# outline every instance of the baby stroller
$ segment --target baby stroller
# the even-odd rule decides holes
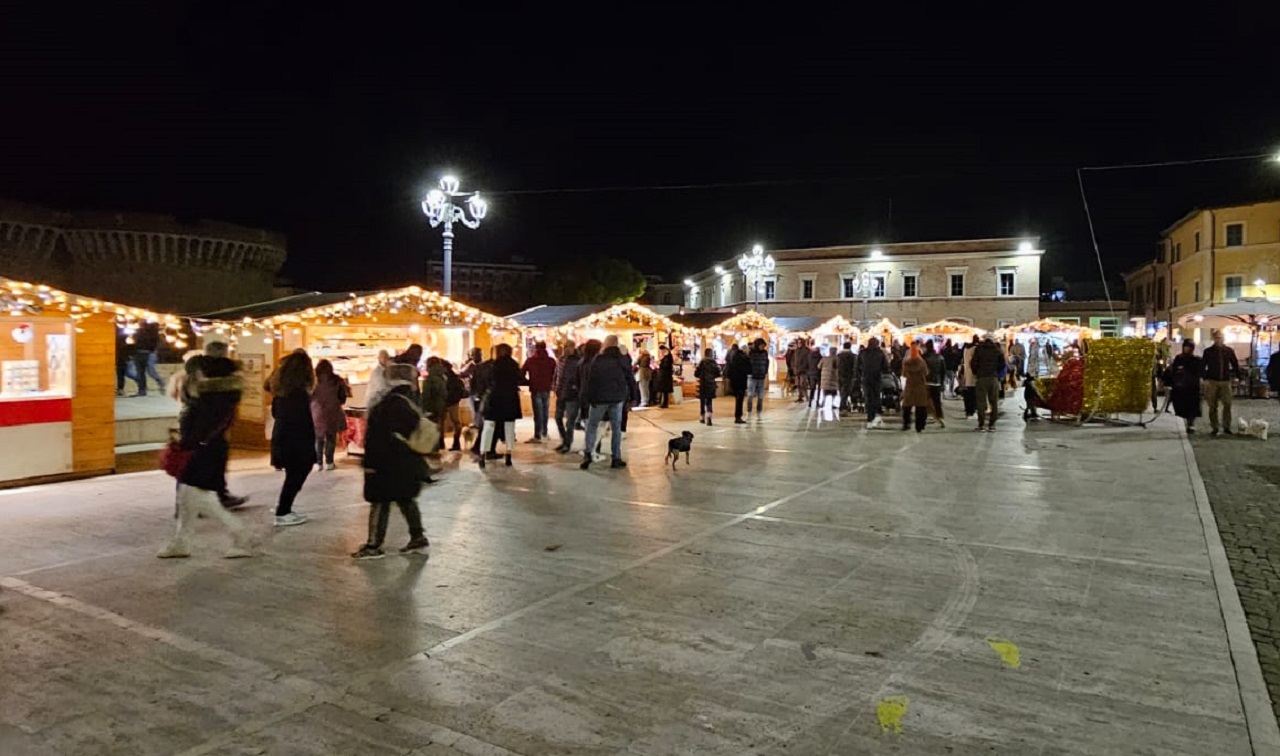
[[[902,391],[900,378],[892,373],[888,373],[881,376],[881,408],[883,413],[896,412],[901,410],[901,399]]]

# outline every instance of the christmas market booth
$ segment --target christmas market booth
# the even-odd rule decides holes
[[[837,349],[846,341],[858,344],[861,332],[857,326],[839,314],[829,318],[813,317],[796,317],[776,318],[775,320],[786,333],[782,340],[787,342],[800,337],[812,339],[817,345],[832,347]],[[781,348],[785,350],[785,343],[781,343]]]
[[[879,321],[869,325],[860,334],[860,344],[865,346],[872,337],[877,338],[882,346],[891,345],[894,341],[901,341],[902,330],[887,318],[883,318]]]
[[[185,348],[184,324],[179,318],[63,292],[42,284],[22,282],[0,277],[0,450],[0,487],[112,473],[115,468],[116,431],[115,426],[116,344],[118,331],[126,339],[146,324],[154,324],[176,348]]]
[[[947,339],[957,344],[970,343],[975,336],[980,337],[985,335],[987,331],[961,322],[946,320],[942,320],[931,323],[902,329],[901,337],[904,343],[909,343],[929,340],[935,342],[935,346],[941,347]]]
[[[1024,347],[1027,355],[1026,371],[1034,375],[1056,375],[1068,359],[1079,354],[1078,346],[1084,339],[1097,339],[1101,335],[1099,331],[1086,326],[1049,319],[1040,319],[1035,321],[996,330],[992,336],[1007,349],[1016,341]]]
[[[248,448],[263,448],[267,442],[271,400],[263,385],[283,357],[298,348],[305,349],[313,361],[330,360],[336,373],[350,383],[353,393],[347,404],[348,442],[362,448],[364,413],[368,383],[382,350],[395,357],[415,344],[422,347],[420,370],[428,357],[439,356],[460,368],[472,347],[482,348],[487,356],[490,347],[501,342],[517,344],[520,332],[514,323],[422,288],[413,286],[394,290],[347,293],[309,293],[213,313],[200,317],[204,341],[214,337],[228,342],[244,373],[245,391],[231,436],[234,444]]]
[[[579,344],[591,339],[603,340],[604,336],[615,335],[633,358],[641,348],[655,355],[659,345],[665,344],[674,348],[679,342],[678,335],[685,329],[669,318],[635,302],[614,305],[587,304],[583,305],[539,305],[508,316],[509,320],[522,330],[524,354],[531,354],[533,345],[542,340],[553,353],[559,344],[569,341]]]
[[[706,348],[712,348],[717,361],[723,363],[729,348],[736,343],[745,350],[759,337],[771,343],[784,332],[774,320],[755,311],[745,311],[738,313],[731,312],[691,312],[672,315],[671,319],[685,328],[681,352],[682,356],[696,363]]]

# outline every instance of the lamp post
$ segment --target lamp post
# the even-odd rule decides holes
[[[459,192],[459,181],[455,176],[447,175],[440,179],[439,188],[430,190],[421,205],[422,209],[433,228],[443,225],[443,278],[442,293],[446,296],[451,296],[451,268],[452,264],[453,224],[458,221],[471,230],[477,228],[487,212],[487,205],[478,192]],[[454,200],[465,200],[466,210],[457,204]]]
[[[756,244],[750,253],[742,253],[737,262],[739,269],[744,273],[744,279],[749,276],[754,275],[754,309],[758,310],[761,278],[763,274],[772,273],[776,267],[776,263],[772,255],[765,254],[762,245]]]

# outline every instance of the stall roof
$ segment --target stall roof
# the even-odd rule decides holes
[[[825,318],[813,316],[805,316],[801,317],[775,317],[771,319],[783,330],[794,332],[808,332],[813,330],[828,322],[829,318]]]
[[[15,316],[37,315],[55,311],[67,313],[72,319],[77,321],[94,314],[103,313],[113,314],[122,328],[134,327],[144,322],[159,323],[173,329],[180,328],[183,318],[172,314],[158,313],[145,308],[128,306],[65,292],[44,284],[21,281],[0,276],[0,312]]]
[[[511,314],[506,317],[523,328],[546,327],[560,327],[574,322],[609,309],[612,305],[602,304],[585,304],[581,305],[538,305],[517,313]]]
[[[354,297],[371,296],[378,291],[346,292],[333,292],[329,293],[313,291],[258,303],[226,309],[200,316],[196,319],[229,322],[240,321],[247,317],[251,320],[255,320],[302,311],[310,308],[334,305]]]
[[[191,319],[216,324],[255,323],[262,327],[275,328],[282,324],[303,322],[322,323],[345,322],[345,318],[365,316],[375,317],[381,313],[417,312],[447,325],[470,325],[483,324],[502,329],[514,328],[515,324],[505,319],[453,300],[434,291],[416,286],[410,286],[398,289],[351,292],[309,292],[260,303],[222,310]]]
[[[735,317],[737,313],[729,312],[686,312],[673,314],[669,316],[671,320],[687,328],[704,329],[715,327]]]

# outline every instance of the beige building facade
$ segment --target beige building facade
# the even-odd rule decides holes
[[[1194,210],[1165,230],[1162,236],[1162,250],[1169,267],[1169,319],[1175,323],[1181,316],[1202,310],[1211,305],[1237,301],[1240,297],[1257,297],[1280,298],[1280,200]]]
[[[988,329],[1027,322],[1038,318],[1040,261],[1044,251],[1034,237],[769,250],[777,265],[771,273],[754,274],[741,272],[734,257],[686,279],[685,306],[690,309],[755,308],[758,283],[758,310],[768,316],[843,316],[853,321],[871,321],[887,318],[901,327],[949,319]]]

